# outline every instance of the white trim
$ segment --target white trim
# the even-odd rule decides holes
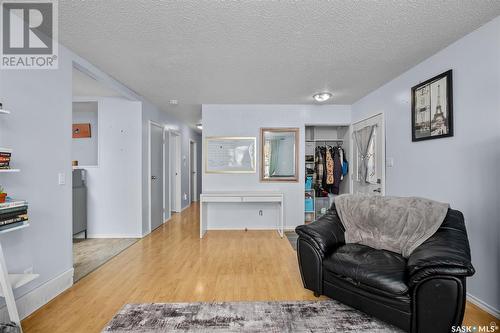
[[[189,156],[188,163],[189,175],[188,179],[189,191],[188,190],[189,196],[189,205],[193,202],[197,202],[198,200],[197,192],[198,190],[198,183],[197,179],[198,177],[197,162],[198,164],[197,157],[197,149],[198,151],[197,143],[194,139],[189,139]],[[194,171],[196,172],[196,176],[194,180],[194,200],[193,198],[193,194],[191,190],[192,184],[191,182],[193,169],[190,167],[192,166],[191,161],[191,155],[193,155],[195,164],[194,165]],[[191,151],[192,146],[194,152]]]
[[[181,211],[181,213],[185,210],[191,206],[191,204],[189,204],[187,205],[181,209],[180,213]]]
[[[162,178],[163,182],[162,187],[163,196],[162,201],[162,210],[163,214],[162,221],[162,225],[165,221],[165,142],[164,138],[165,134],[165,126],[153,121],[149,120],[148,124],[148,222],[149,230],[148,234],[152,232],[151,215],[151,209],[152,205],[151,192],[152,185],[151,178],[151,136],[152,132],[151,130],[152,126],[159,127],[162,131],[162,153],[163,157],[162,162]]]
[[[92,239],[93,238],[105,239],[108,238],[124,239],[133,238],[141,238],[148,234],[88,234],[87,237],[88,238]]]
[[[477,306],[484,311],[490,314],[498,319],[500,319],[500,310],[495,308],[487,303],[474,296],[469,293],[467,293],[467,300]]]
[[[21,296],[16,299],[16,302],[21,320],[25,318],[69,288],[73,285],[73,277],[74,269],[72,268],[68,270]],[[0,309],[0,319],[4,322],[8,322],[8,315],[6,306],[2,306]]]

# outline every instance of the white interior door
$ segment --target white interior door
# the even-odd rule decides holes
[[[163,189],[163,177],[164,179],[163,168],[164,151],[163,144],[163,128],[151,122],[150,127],[150,179],[151,189],[150,196],[151,210],[150,214],[151,218],[151,230],[155,229],[163,223],[164,219],[163,202],[164,204]]]
[[[171,201],[172,203],[171,208],[173,212],[181,212],[181,141],[179,133],[171,132],[170,137],[170,147],[171,169],[170,177],[171,183]]]
[[[352,125],[352,134],[353,164],[352,183],[353,193],[359,193],[385,195],[385,131],[383,114],[378,114],[368,118]],[[366,133],[371,133],[370,140],[366,140]]]

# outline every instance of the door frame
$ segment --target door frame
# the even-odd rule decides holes
[[[173,144],[175,147],[175,155],[172,154],[172,149],[169,149],[170,158],[169,161],[169,178],[170,176],[169,187],[170,211],[173,211],[177,213],[180,213],[182,209],[182,152],[181,153],[182,145],[182,137],[180,132],[172,130],[168,131],[169,135],[169,144]],[[179,171],[176,180],[172,179],[172,170],[175,170],[176,165]],[[175,187],[176,193],[173,193],[172,186],[174,180],[176,185]],[[175,196],[175,205],[172,204],[172,200]]]
[[[385,120],[385,114],[382,112],[380,112],[364,118],[352,123],[350,129],[350,155],[352,158],[351,165],[354,165],[353,161],[355,157],[354,154],[354,146],[355,144],[353,134],[354,136],[354,125],[358,124],[378,116],[381,116],[381,128],[383,143],[381,148],[383,157],[381,162],[382,164],[382,174],[381,191],[381,195],[385,197],[386,191],[386,143]],[[352,174],[350,178],[350,190],[351,194],[354,193],[354,174]]]
[[[162,187],[163,196],[162,205],[162,220],[163,218],[162,224],[164,224],[166,220],[165,211],[165,172],[166,168],[165,161],[165,127],[159,123],[149,120],[148,123],[148,222],[149,230],[148,234],[152,232],[151,213],[152,204],[151,191],[152,187],[151,172],[151,161],[152,153],[151,155],[152,137],[152,132],[151,130],[152,126],[158,127],[162,129],[162,165],[163,180]]]
[[[198,151],[197,143],[195,140],[191,139],[189,141],[189,162],[188,160],[189,166],[189,200],[190,204],[198,201],[197,195],[198,183],[198,171],[197,164],[198,166],[197,149]],[[191,183],[193,168],[192,170],[191,156],[194,156],[194,171],[196,171],[196,176],[194,179],[194,187],[193,185],[194,192],[194,198],[193,200],[192,185],[192,181]],[[193,147],[193,151],[191,150]]]

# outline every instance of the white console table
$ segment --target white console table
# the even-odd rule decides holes
[[[280,211],[277,223],[277,230],[280,236],[284,237],[284,195],[280,192],[270,192],[266,191],[254,192],[242,192],[208,192],[201,194],[200,199],[200,238],[202,238],[209,229],[208,224],[208,207],[209,203],[276,203],[280,205]]]

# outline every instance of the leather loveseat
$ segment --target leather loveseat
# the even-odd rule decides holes
[[[384,250],[378,250],[359,244],[344,244],[344,228],[333,205],[327,213],[311,224],[298,226],[296,230],[298,235],[297,252],[304,287],[314,292],[315,296],[325,295],[376,317],[410,332],[450,332],[452,326],[461,324],[464,313],[466,298],[466,277],[474,274],[474,269],[471,263],[469,246],[463,214],[456,210],[449,209],[446,218],[436,233],[416,248],[407,259],[396,253]]]

